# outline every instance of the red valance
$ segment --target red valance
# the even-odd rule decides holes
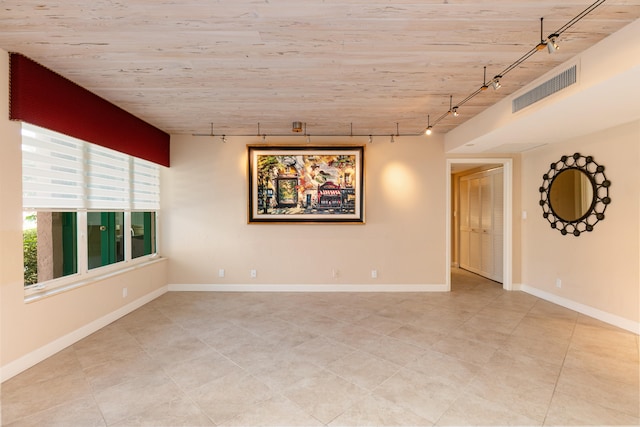
[[[52,130],[165,166],[170,164],[169,144],[170,138],[169,134],[151,125],[21,54],[10,53],[10,119],[23,121]]]

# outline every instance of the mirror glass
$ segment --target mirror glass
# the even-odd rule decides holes
[[[584,215],[588,214],[592,205],[594,196],[593,184],[589,176],[580,169],[569,168],[562,171],[556,176],[551,185],[549,191],[549,202],[551,207],[558,218],[567,222],[572,222],[581,219]]]

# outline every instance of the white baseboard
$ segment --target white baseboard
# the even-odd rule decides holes
[[[449,290],[445,284],[290,284],[286,285],[268,284],[171,284],[167,286],[169,291],[198,291],[221,292],[445,292]]]
[[[135,310],[167,292],[168,288],[164,286],[104,316],[89,323],[74,331],[55,340],[50,343],[35,350],[7,364],[0,369],[0,382],[3,382],[22,372],[73,344]]]
[[[530,286],[525,284],[518,284],[517,289],[545,300],[575,311],[636,334],[640,335],[640,322],[635,322],[625,318],[574,301]],[[515,284],[513,289],[516,289]]]

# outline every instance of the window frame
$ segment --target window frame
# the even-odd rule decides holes
[[[74,142],[86,144],[83,150],[82,180],[85,191],[81,207],[64,206],[66,207],[26,206],[23,198],[23,212],[74,212],[76,219],[76,259],[77,271],[74,273],[24,286],[25,302],[78,287],[93,283],[103,277],[123,272],[143,264],[156,261],[161,258],[159,253],[160,243],[159,235],[161,216],[159,203],[160,181],[160,166],[144,160],[135,158],[127,154],[114,152],[117,156],[121,156],[128,165],[128,193],[126,200],[105,206],[93,206],[91,197],[87,195],[87,188],[91,186],[94,178],[91,173],[92,161],[89,157],[92,150],[104,149],[94,144],[59,134],[59,138],[68,138]],[[88,216],[89,212],[121,212],[124,216],[122,235],[125,259],[89,269],[88,236]],[[131,216],[133,212],[152,212],[155,218],[152,222],[155,245],[151,253],[132,258],[132,220]],[[42,129],[43,133],[56,134],[56,132],[23,123],[23,137],[30,137],[29,131]],[[31,177],[22,169],[23,182]],[[151,167],[156,168],[154,172],[149,172]],[[141,198],[136,198],[136,194],[142,194]],[[23,155],[28,149],[23,148]]]

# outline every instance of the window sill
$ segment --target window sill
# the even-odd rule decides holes
[[[79,280],[49,289],[46,289],[25,295],[24,300],[25,303],[31,303],[56,295],[63,293],[101,281],[113,277],[155,264],[167,260],[167,258],[161,257],[152,257],[147,260],[130,265],[126,265],[121,268],[98,274],[88,276],[86,275]]]

